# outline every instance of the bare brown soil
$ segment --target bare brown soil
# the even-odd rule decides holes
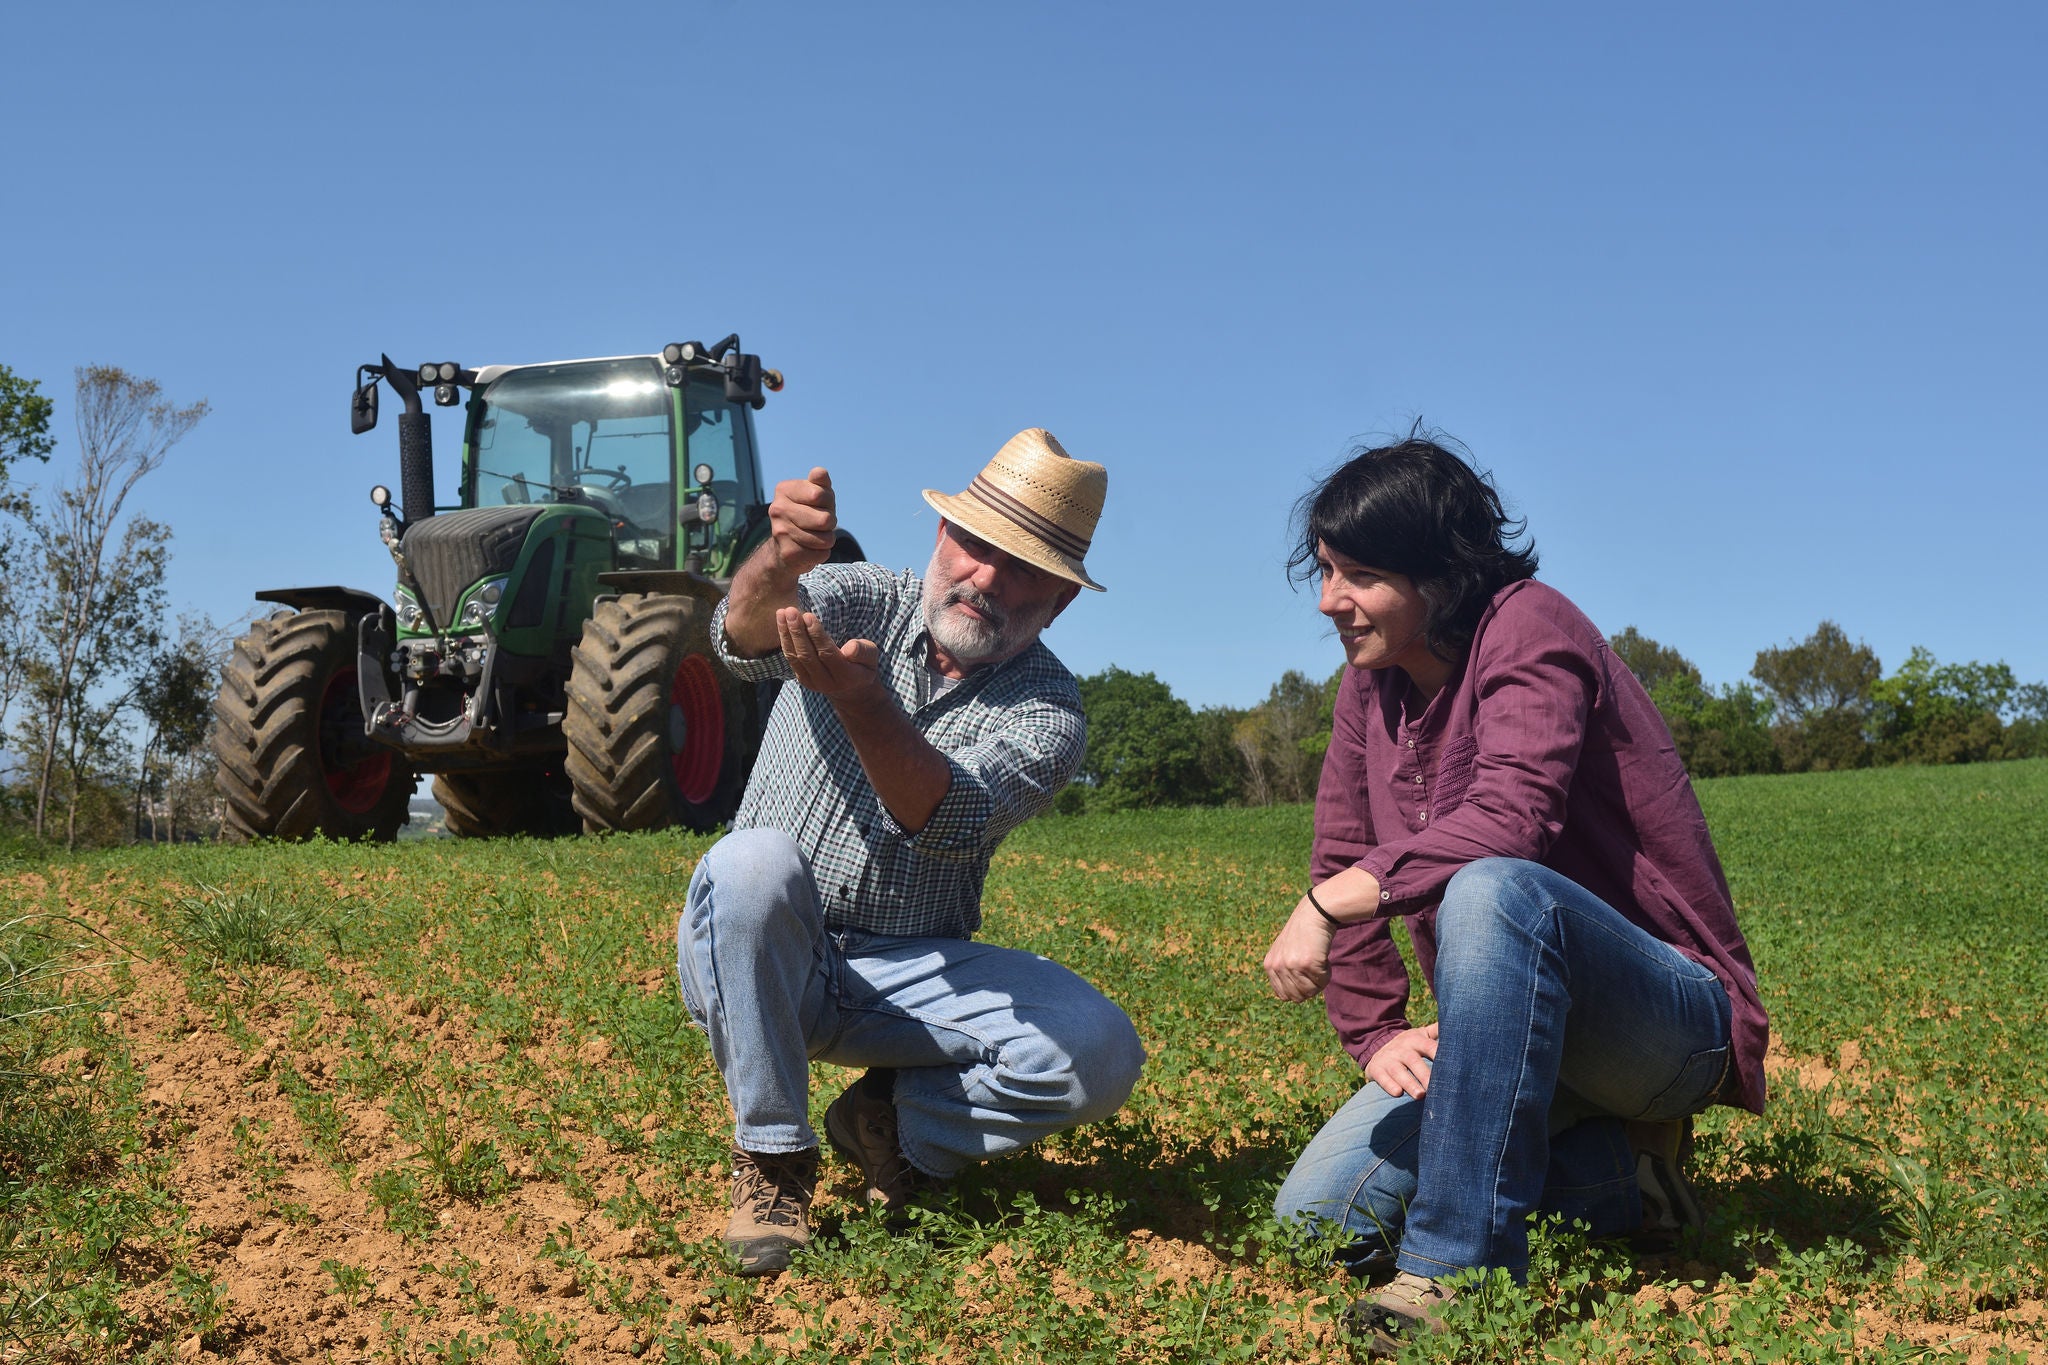
[[[339,1041],[350,1020],[332,1001],[337,988],[362,998],[421,1045],[463,1060],[494,1062],[505,1049],[478,1043],[461,1017],[380,995],[378,984],[352,964],[341,964],[334,988],[303,972],[275,972],[263,980],[262,998],[244,1003],[239,1016],[264,1039],[247,1052],[217,1028],[214,1014],[191,1000],[181,971],[167,964],[140,962],[113,1019],[147,1078],[145,1127],[152,1147],[169,1154],[168,1192],[190,1212],[191,1268],[213,1277],[225,1291],[228,1311],[215,1332],[179,1343],[180,1359],[359,1362],[410,1357],[396,1345],[403,1330],[417,1343],[492,1336],[504,1311],[554,1318],[554,1339],[575,1331],[559,1358],[571,1364],[636,1358],[663,1327],[688,1326],[702,1340],[747,1341],[797,1327],[798,1316],[758,1295],[738,1313],[713,1297],[714,1282],[673,1256],[651,1255],[645,1229],[619,1228],[599,1207],[634,1182],[685,1243],[719,1235],[725,1224],[725,1169],[709,1170],[680,1190],[651,1156],[618,1154],[597,1134],[577,1133],[584,1197],[513,1159],[510,1191],[480,1204],[435,1200],[440,1227],[424,1240],[393,1233],[364,1187],[372,1174],[416,1159],[383,1105],[355,1100],[336,1081],[347,1056]],[[319,1157],[273,1072],[283,1062],[334,1099],[346,1121],[345,1150],[353,1180]],[[1226,1266],[1202,1243],[1141,1227],[1133,1234],[1133,1253],[1168,1281],[1209,1281]],[[606,1279],[633,1299],[655,1290],[675,1307],[662,1321],[633,1325],[592,1293]],[[610,1066],[609,1046],[599,1039],[551,1056],[545,1046],[528,1051],[547,1077],[567,1078],[570,1066]],[[888,1325],[891,1311],[885,1300],[849,1294],[829,1306],[830,1319],[853,1329]],[[158,1328],[177,1320],[162,1284],[130,1293],[129,1309]],[[549,1236],[580,1248],[599,1275],[562,1268],[542,1254]],[[310,1043],[294,1050],[283,1039],[288,1022],[308,1003],[322,1011]],[[371,1282],[358,1296],[339,1291],[331,1266],[362,1268]],[[821,1190],[820,1217],[842,1212],[854,1189],[846,1184]],[[519,1360],[511,1340],[499,1340],[483,1359]],[[653,972],[642,988],[671,989],[664,973]],[[982,1269],[1001,1277],[1004,1247]],[[706,1122],[730,1123],[722,1110]]]

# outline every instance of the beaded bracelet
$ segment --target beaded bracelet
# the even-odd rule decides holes
[[[1345,927],[1345,922],[1339,920],[1333,916],[1322,906],[1315,896],[1313,887],[1309,887],[1305,893],[1312,906],[1317,912],[1333,929]]]

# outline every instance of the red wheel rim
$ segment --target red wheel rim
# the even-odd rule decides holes
[[[392,758],[388,753],[372,753],[351,764],[342,764],[338,759],[339,737],[347,726],[362,726],[356,667],[351,665],[336,672],[326,686],[321,707],[320,759],[325,783],[332,798],[343,811],[355,815],[367,814],[376,807],[391,780]]]
[[[702,655],[689,655],[680,663],[670,688],[670,764],[677,788],[684,801],[695,805],[708,801],[716,790],[722,766],[724,743],[724,718],[718,678],[710,661]]]

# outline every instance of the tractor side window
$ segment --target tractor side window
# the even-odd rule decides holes
[[[698,464],[709,464],[714,472],[709,488],[718,501],[718,514],[713,526],[713,539],[722,541],[737,529],[744,514],[743,500],[748,494],[750,463],[742,458],[746,452],[740,427],[744,419],[741,410],[725,401],[722,384],[693,381],[687,388],[685,470],[694,470]],[[686,516],[695,517],[694,505],[683,508]]]

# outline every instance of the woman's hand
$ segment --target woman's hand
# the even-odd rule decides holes
[[[1422,1028],[1412,1029],[1396,1035],[1381,1047],[1366,1064],[1365,1074],[1391,1096],[1407,1095],[1420,1098],[1426,1093],[1430,1074],[1430,1063],[1436,1054],[1439,1025],[1434,1022]]]
[[[1265,956],[1263,966],[1271,988],[1280,1000],[1292,1002],[1305,1001],[1320,995],[1329,978],[1329,949],[1334,930],[1305,895],[1300,900]]]

